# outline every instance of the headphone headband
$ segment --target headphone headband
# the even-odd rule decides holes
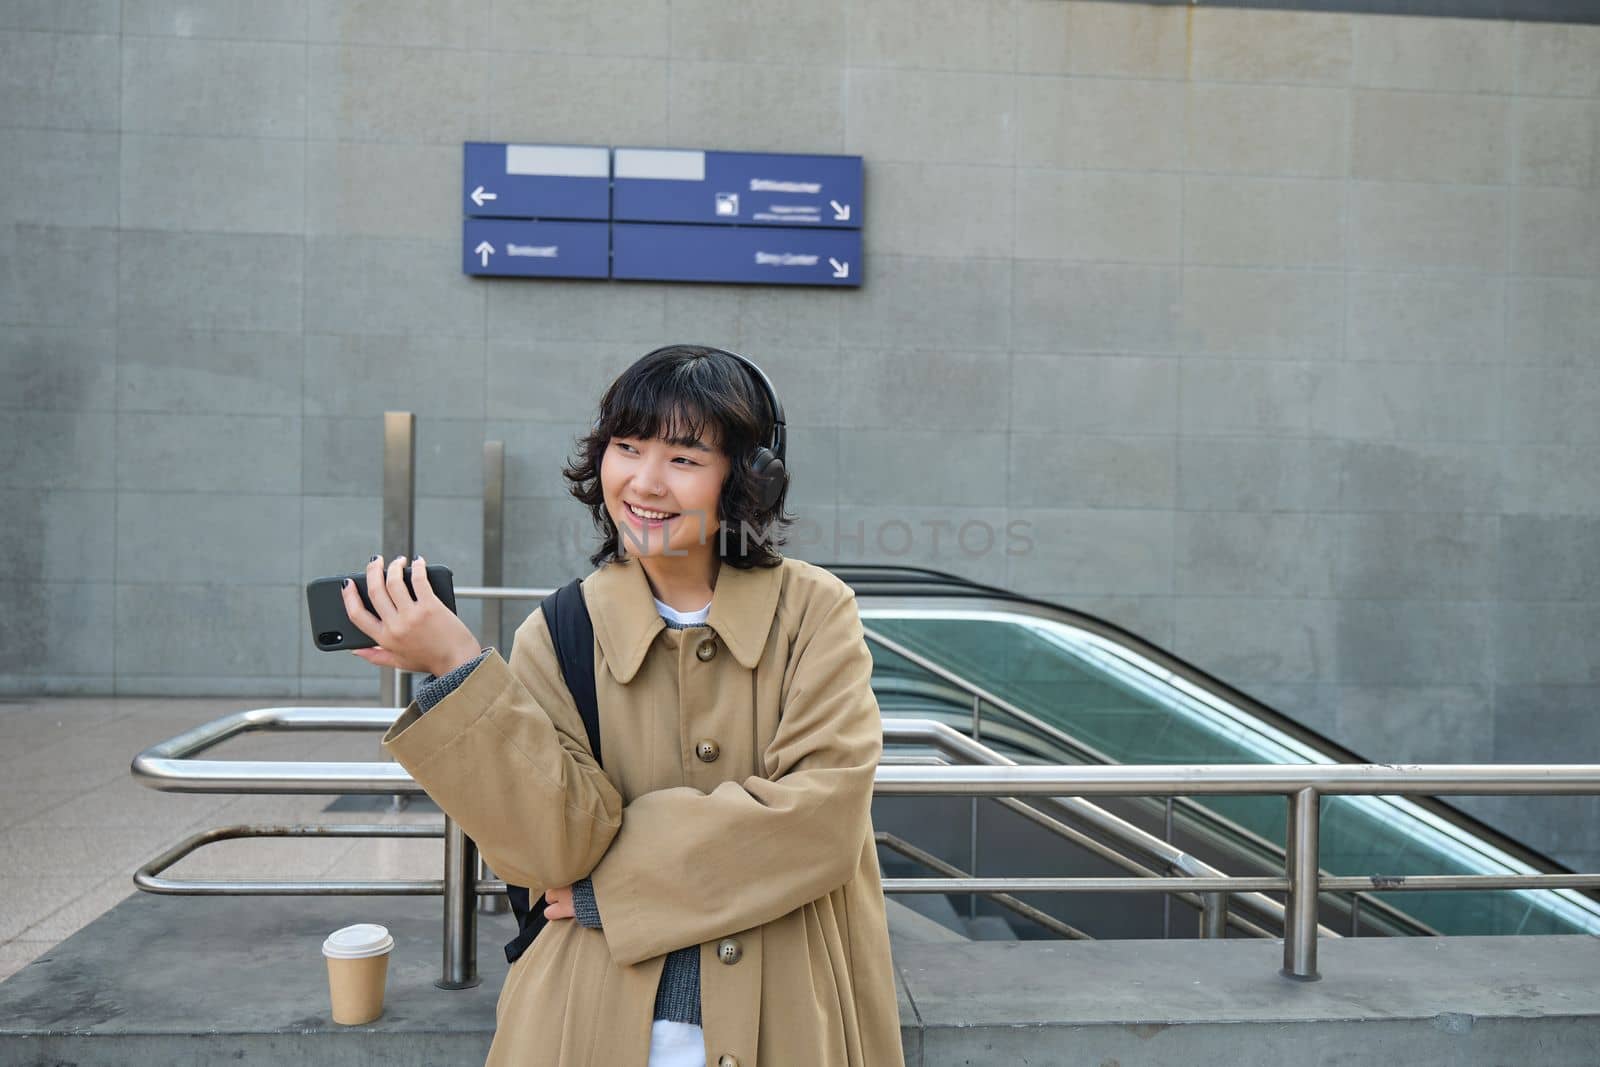
[[[774,423],[772,433],[766,446],[779,461],[786,459],[786,426],[784,412],[774,387],[768,377],[760,367],[747,357],[733,351],[706,345],[692,345],[678,344],[664,347],[655,351],[663,351],[669,348],[687,348],[700,349],[707,353],[719,353],[731,357],[746,367],[762,390],[767,400]]]
[[[761,388],[774,420],[773,433],[766,444],[779,461],[786,459],[786,424],[782,405],[770,380],[761,368],[747,357],[733,351],[705,345],[675,344],[652,350],[636,362],[670,349],[683,348],[697,349],[708,354],[719,353],[735,359],[750,371]],[[595,429],[601,424],[598,416],[594,422]]]
[[[675,344],[656,349],[642,357],[639,362],[666,351],[676,349],[688,349],[705,355],[721,354],[732,358],[744,366],[765,395],[773,421],[772,433],[767,443],[757,448],[750,464],[761,506],[765,509],[775,506],[788,482],[788,476],[785,465],[786,453],[786,425],[783,409],[774,387],[764,371],[750,359],[738,353],[708,345]],[[595,422],[596,429],[601,422],[598,417]]]

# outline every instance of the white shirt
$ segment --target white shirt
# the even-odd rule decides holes
[[[700,625],[707,621],[711,605],[709,601],[700,609],[690,612],[681,612],[653,597],[656,608],[659,614],[668,621],[681,625]]]
[[[706,1067],[703,1032],[702,1028],[692,1024],[663,1020],[654,1020],[652,1027],[652,1036],[647,1067]]]

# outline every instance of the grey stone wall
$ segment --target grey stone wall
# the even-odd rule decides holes
[[[611,375],[655,344],[692,337],[747,351],[776,379],[790,413],[802,556],[935,565],[1109,615],[1373,757],[1410,760],[1600,759],[1600,131],[1600,31],[1594,27],[1025,0],[746,0],[185,3],[174,0],[0,1],[0,488],[0,692],[361,696],[375,691],[369,667],[310,648],[300,584],[365,561],[378,537],[381,412],[418,413],[419,550],[479,581],[480,444],[502,438],[509,449],[507,580],[551,584],[583,569],[578,506],[562,498],[558,461]],[[866,286],[855,292],[469,280],[458,271],[460,142],[470,139],[861,153],[868,165]],[[1574,862],[1600,867],[1600,811],[1584,802],[1496,802],[1481,807]],[[1029,552],[968,551],[1010,522],[1030,523]]]

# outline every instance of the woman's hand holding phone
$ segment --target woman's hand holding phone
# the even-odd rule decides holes
[[[405,557],[397,557],[386,566],[380,556],[367,564],[365,580],[368,594],[376,613],[367,611],[353,583],[346,583],[341,590],[345,609],[352,624],[376,642],[378,647],[352,650],[353,654],[377,666],[442,675],[479,655],[481,647],[472,632],[435,594],[428,582],[425,559],[418,557],[411,562],[411,584],[416,594],[414,600],[405,583]]]

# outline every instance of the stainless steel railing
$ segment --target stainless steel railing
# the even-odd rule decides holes
[[[1600,887],[1600,875],[1442,875],[1396,879],[1323,876],[1317,867],[1321,796],[1446,794],[1600,795],[1600,765],[1115,765],[1056,767],[990,763],[986,765],[880,765],[875,780],[875,796],[1036,797],[1063,804],[1091,796],[1280,795],[1288,799],[1287,865],[1283,877],[1229,877],[1167,854],[1167,867],[1184,873],[1161,877],[884,879],[883,888],[892,893],[1147,892],[1202,894],[1206,928],[1219,933],[1234,900],[1265,892],[1285,892],[1283,975],[1302,980],[1316,979],[1318,891],[1362,889],[1368,892],[1511,889],[1571,889]],[[441,893],[445,896],[443,977],[435,984],[454,989],[477,983],[475,896],[506,891],[503,881],[476,878],[476,847],[448,817],[443,830],[409,827],[227,827],[193,836],[139,868],[134,881],[143,891],[186,894]],[[197,760],[191,757],[231,736],[257,729],[387,729],[396,714],[392,709],[330,708],[268,708],[230,714],[154,746],[134,758],[131,772],[142,784],[163,791],[315,794],[423,792],[403,769],[393,764]],[[441,882],[186,882],[159,877],[166,868],[205,844],[228,837],[281,836],[286,833],[361,836],[445,836],[447,861]],[[886,719],[884,739],[930,745],[956,758],[971,757],[973,742],[943,724],[926,720]],[[1148,834],[1151,852],[1165,843]]]
[[[986,738],[984,708],[991,707],[1058,750],[1089,764],[1109,764],[1115,761],[1087,743],[954,670],[873,629],[869,623],[863,627],[866,639],[909,663],[932,678],[956,690],[971,703],[971,738],[977,742]],[[1193,822],[1224,832],[1238,842],[1247,843],[1269,863],[1285,861],[1281,847],[1188,797],[1165,797],[1162,841],[1172,841],[1175,809],[1181,809]],[[1413,933],[1437,933],[1432,928],[1384,902],[1370,898],[1365,902],[1372,912]],[[1249,902],[1273,923],[1282,923],[1282,905],[1258,894]],[[1349,907],[1352,934],[1358,929],[1363,894],[1352,892]],[[976,858],[978,847],[977,822],[977,798],[972,799],[970,853]],[[1170,936],[1171,922],[1170,907],[1164,907],[1163,936]],[[1123,845],[1132,845],[1128,834],[1120,828],[1112,833]],[[1193,897],[1177,898],[1202,907]],[[994,762],[984,757],[966,762]],[[1164,897],[1164,904],[1169,906],[1174,896]],[[1134,829],[1133,824],[1124,822],[1123,827]]]
[[[193,895],[444,894],[444,971],[436,984],[449,989],[476,984],[475,913],[463,885],[472,882],[478,895],[503,902],[504,882],[483,878],[474,846],[447,815],[442,829],[351,825],[241,825],[201,831],[167,850],[136,872],[135,885],[149,892]],[[402,768],[390,763],[293,762],[198,760],[193,757],[228,739],[255,730],[387,730],[399,709],[341,708],[259,708],[224,716],[151,747],[134,760],[133,773],[144,785],[163,791],[296,794],[378,793],[401,796],[422,791]],[[435,881],[320,881],[236,882],[190,881],[161,877],[163,872],[197,849],[224,839],[283,837],[443,837],[446,842],[446,877]],[[1128,850],[1169,871],[1200,876],[1221,874],[1159,839],[1077,797],[1044,800],[1061,815],[1120,842]],[[927,723],[907,734],[900,719],[886,722],[886,738],[933,744],[945,759],[1010,764],[1009,760],[939,724]],[[1037,808],[1005,797],[996,801],[1052,833],[1140,876],[1155,877],[1158,872]],[[1238,913],[1229,915],[1222,894],[1174,894],[1202,911],[1202,936],[1221,936],[1228,923],[1252,936],[1270,936],[1269,932]],[[999,905],[1020,912],[1067,937],[1081,933],[1003,894],[988,895]],[[1244,893],[1242,911],[1258,911],[1269,923],[1282,920],[1281,904]],[[926,763],[929,758],[890,755],[884,761]],[[951,867],[941,873],[965,876]]]
[[[875,843],[923,866],[936,871],[948,878],[963,878],[972,876],[953,865],[895,835],[882,831],[875,831]],[[1047,928],[1063,938],[1077,940],[1090,940],[1090,935],[1062,921],[1007,894],[994,894],[989,898],[1002,908]]]
[[[1315,765],[1203,765],[1051,767],[953,767],[934,773],[919,768],[881,767],[874,786],[877,795],[1047,796],[1069,791],[1077,795],[1281,795],[1288,799],[1288,840],[1285,878],[1278,878],[1050,879],[898,880],[895,892],[987,892],[1003,882],[1005,891],[1159,891],[1177,887],[1197,892],[1280,891],[1287,893],[1283,975],[1303,980],[1316,979],[1317,934],[1316,907],[1320,890],[1410,891],[1516,889],[1571,889],[1600,887],[1600,874],[1446,875],[1404,878],[1322,876],[1317,866],[1321,797],[1336,795],[1590,795],[1600,793],[1600,765]]]
[[[1162,873],[1201,878],[1224,877],[1224,872],[1080,796],[1036,797],[1032,805],[1007,797],[990,798],[1058,837],[1081,846],[1098,857],[1143,878],[1160,878]],[[1201,936],[1221,936],[1228,925],[1256,937],[1272,937],[1271,927],[1281,927],[1286,918],[1283,905],[1257,892],[1240,892],[1230,900],[1222,895],[1184,892],[1169,895],[1197,908],[1202,915]],[[1017,766],[1014,761],[940,723],[899,717],[884,719],[885,743],[932,745],[940,751],[937,765]],[[927,760],[885,754],[883,766],[926,765]],[[1078,826],[1114,841],[1120,847],[1112,849]],[[1339,937],[1333,930],[1322,929],[1324,936]]]

